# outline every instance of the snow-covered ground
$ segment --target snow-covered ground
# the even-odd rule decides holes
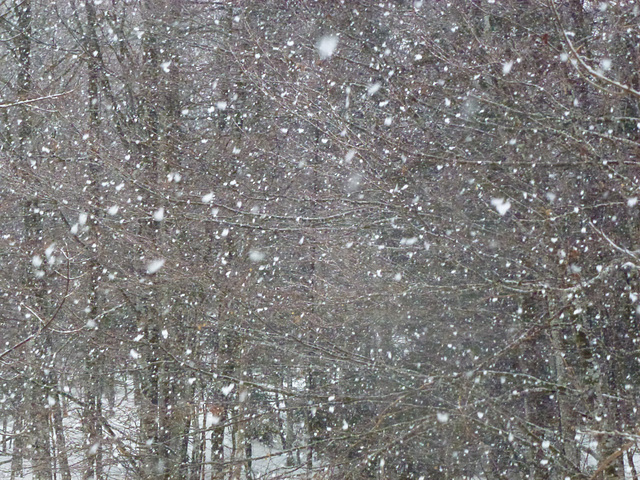
[[[132,386],[128,389],[129,393],[126,397],[123,390],[119,390],[116,395],[114,404],[110,406],[104,399],[104,415],[115,436],[105,435],[102,445],[105,478],[120,480],[136,478],[128,464],[126,454],[136,455],[135,439],[138,429],[136,408]],[[257,440],[251,441],[252,449],[251,478],[288,478],[309,477],[304,462],[307,452],[292,453],[291,457],[295,459],[296,466],[287,466],[287,454],[282,452],[281,440],[274,435],[267,444]],[[73,479],[82,479],[84,474],[86,450],[93,447],[86,445],[81,420],[81,408],[69,405],[64,410],[66,415],[63,421],[67,452],[71,473]],[[198,408],[199,414],[196,422],[192,422],[192,428],[206,429],[205,441],[204,478],[210,478],[214,467],[211,461],[211,432],[220,420],[203,408]],[[10,479],[12,462],[11,452],[12,444],[6,453],[0,453],[0,479]],[[232,428],[230,424],[225,428],[224,441],[224,461],[233,464],[233,447]],[[23,475],[14,477],[29,480],[33,478],[31,461],[26,453],[23,465]],[[300,423],[294,427],[298,435],[303,427]],[[192,434],[189,449],[190,455],[194,447]],[[7,428],[10,435],[14,429],[10,421]],[[243,467],[242,478],[248,478]],[[287,414],[280,412],[283,417]]]

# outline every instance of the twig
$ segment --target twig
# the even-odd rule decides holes
[[[26,104],[29,104],[41,101],[55,98],[63,96],[73,92],[73,89],[65,92],[35,98],[18,101],[11,103],[0,104],[0,109],[4,109]]]

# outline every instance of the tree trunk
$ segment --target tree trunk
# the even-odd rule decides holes
[[[13,429],[12,428],[13,438],[13,443],[11,463],[11,480],[23,477],[24,459],[25,433],[23,430],[24,426],[22,409],[18,408],[14,416]]]
[[[71,480],[71,472],[68,457],[67,445],[63,421],[63,407],[60,395],[59,396],[57,386],[49,392],[49,395],[52,400],[53,405],[51,406],[52,412],[53,430],[55,438],[55,452],[56,460],[58,464],[60,473],[60,478],[63,480]]]

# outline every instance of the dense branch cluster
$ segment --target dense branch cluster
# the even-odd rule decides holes
[[[635,1],[537,0],[364,1],[8,0],[0,3],[0,408],[0,477],[15,479],[430,479],[638,479],[640,234],[638,159],[640,138],[640,7]]]

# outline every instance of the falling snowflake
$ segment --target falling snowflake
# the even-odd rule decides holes
[[[367,92],[369,96],[372,96],[378,92],[382,86],[380,82],[376,82],[372,84],[367,88]]]
[[[330,35],[328,36],[324,36],[320,39],[316,45],[317,50],[319,55],[322,60],[326,59],[332,56],[338,44],[338,37]]]
[[[491,203],[496,209],[499,214],[499,215],[504,216],[508,211],[511,207],[511,203],[503,198],[492,198]]]
[[[41,266],[43,262],[42,258],[38,255],[34,255],[32,259],[32,265],[37,268]]]
[[[265,254],[262,252],[257,250],[251,250],[249,253],[249,259],[253,262],[259,262],[265,259]]]
[[[357,152],[355,149],[350,149],[345,156],[345,161],[346,163],[350,163],[353,159],[355,156]]]
[[[445,412],[437,412],[436,417],[438,422],[441,423],[447,423],[449,420],[449,414]]]
[[[159,222],[163,220],[164,219],[165,211],[164,207],[160,207],[155,211],[153,215],[153,219],[157,222]]]
[[[157,272],[163,267],[165,263],[165,259],[158,259],[151,261],[147,266],[147,273],[149,274],[153,274]]]

